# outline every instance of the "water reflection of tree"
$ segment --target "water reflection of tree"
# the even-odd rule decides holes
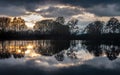
[[[35,41],[1,41],[0,44],[0,58],[10,58],[12,56],[15,58],[21,58],[25,56],[25,52],[28,50],[35,50],[36,53],[44,56],[51,56],[55,54],[58,54],[58,61],[59,60],[60,60],[59,56],[61,57],[63,56],[59,54],[61,51],[69,48],[70,44],[70,41],[68,40],[37,40]],[[28,45],[31,44],[30,46]],[[56,58],[57,60],[57,57]]]
[[[5,43],[4,42],[0,42],[0,59],[8,58],[12,56],[11,55],[5,48]]]
[[[75,50],[71,49],[72,50],[68,50],[66,54],[69,58],[73,59],[77,59],[77,56],[75,52],[77,52]]]
[[[37,50],[36,51],[36,52],[42,54],[40,55],[51,56],[60,52],[63,50],[68,49],[70,45],[70,41],[68,40],[42,40],[44,41],[39,41],[39,45]]]
[[[61,61],[65,60],[64,59],[64,52],[59,52],[61,53],[57,53],[55,56],[56,60]]]
[[[120,47],[118,46],[108,45],[110,46],[104,46],[102,47],[105,51],[106,56],[110,59],[108,60],[113,60],[117,58],[120,52]]]
[[[86,41],[82,44],[85,45],[87,50],[91,53],[95,55],[93,56],[97,56],[95,57],[100,56],[102,55],[102,51],[99,43],[96,42],[98,41]]]
[[[106,57],[110,60],[115,60],[118,56],[120,52],[120,46],[118,45],[116,46],[111,44],[110,46],[110,44],[106,45],[108,43],[104,44],[101,44],[97,41],[98,42],[94,41],[85,41],[81,43],[83,44],[82,45],[86,46],[86,49],[95,56],[104,56],[102,55],[108,56]]]
[[[76,50],[74,48],[78,42],[78,40],[72,40],[74,41],[70,41],[70,44],[69,49],[62,51],[56,54],[55,55],[56,60],[61,61],[63,61],[65,56],[65,55],[69,58],[73,60],[73,59],[77,59]]]
[[[79,42],[80,44],[80,41],[78,40],[73,40],[70,42],[70,46],[69,50],[67,50],[66,56],[67,54],[68,58],[73,59],[77,59],[77,55],[76,54],[77,50],[74,48],[76,47]]]
[[[1,41],[0,44],[0,59],[10,58],[12,56],[15,58],[20,58],[24,57],[26,49],[21,47],[19,43],[21,42],[19,42],[13,41],[15,42],[11,44],[11,42],[10,41],[6,42],[5,41]],[[13,45],[12,46],[12,44],[13,44]]]
[[[77,57],[75,53],[77,51],[72,48],[76,45],[76,41],[66,40],[40,40],[42,41],[38,41],[38,45],[36,51],[38,53],[44,56],[54,56],[55,57],[57,61],[63,61],[66,54],[69,58],[73,59],[77,59]],[[68,50],[69,47],[70,50]]]

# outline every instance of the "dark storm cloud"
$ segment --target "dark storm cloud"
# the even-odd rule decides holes
[[[6,4],[11,5],[18,5],[16,6],[20,5],[25,4],[23,5],[30,4],[34,4],[43,3],[47,3],[47,1],[49,5],[49,2],[57,2],[65,4],[76,5],[84,7],[87,7],[85,8],[95,6],[100,4],[104,5],[111,4],[120,4],[120,0],[1,0],[0,2],[3,6],[4,4],[8,5]]]
[[[0,12],[1,15],[5,15],[3,14],[11,16],[16,16],[25,14],[25,9],[24,8],[16,7],[3,7],[5,8],[1,7],[0,8],[1,11]],[[14,10],[13,11],[13,9],[14,9]],[[17,9],[17,10],[16,11],[16,9]],[[18,10],[19,10],[19,11],[18,12]]]
[[[20,11],[22,10],[15,9],[11,9],[8,10],[13,10],[18,11],[18,12],[10,12],[9,14],[9,11],[7,12],[6,11],[9,9],[7,9],[6,8],[13,7],[13,6],[15,7],[19,7],[19,8],[21,7],[26,10],[29,11],[35,12],[35,9],[39,6],[41,6],[53,3],[54,5],[54,3],[57,4],[62,4],[66,5],[67,4],[73,6],[85,8],[87,12],[89,12],[99,16],[120,16],[120,14],[118,13],[120,10],[120,0],[0,0],[0,8],[5,8],[6,9],[2,9],[1,10],[0,12],[6,12],[6,13],[4,14],[13,15],[14,13],[19,13],[18,14],[15,14],[15,16],[17,15],[21,15],[21,13],[20,14],[19,12],[22,12]],[[70,14],[71,17],[71,13],[69,10],[70,13],[65,13],[65,12],[63,13],[62,10],[60,11],[57,12],[59,13],[61,13],[66,14],[64,15],[68,15]],[[116,5],[115,7],[111,8],[110,9],[109,5]],[[45,16],[54,16],[51,14],[45,15],[44,13]],[[102,7],[97,7],[97,6],[101,6]],[[73,11],[75,10],[70,10]],[[101,10],[102,9],[104,10]],[[115,10],[112,10],[113,9]]]
[[[72,5],[81,6],[85,8],[94,7],[92,6],[101,5],[116,4],[120,4],[120,0],[58,0],[62,3],[71,4]]]
[[[40,5],[42,1],[44,4],[44,1],[40,0],[0,0],[0,7],[3,8],[16,7],[21,7],[25,9],[30,11],[34,11],[34,10],[37,6],[39,3]],[[14,11],[15,10],[19,11],[21,10],[15,9],[10,9]],[[2,11],[2,10],[1,9],[1,11]]]
[[[44,0],[0,0],[0,15],[4,15],[15,16],[24,15],[25,13],[24,9],[25,10],[28,11],[34,11],[35,7],[36,9],[38,5],[41,5],[41,3],[44,3]]]
[[[120,16],[120,12],[119,14],[120,10],[119,11],[120,7],[119,9],[118,5],[112,4],[114,5],[109,5],[103,6],[101,5],[90,8],[86,9],[86,11],[93,13],[98,16]]]
[[[61,16],[68,17],[73,15],[82,14],[83,13],[79,8],[75,8],[73,9],[69,7],[65,8],[61,8],[52,6],[48,7],[50,8],[44,9],[38,12],[39,13],[43,16],[46,17],[54,17]]]
[[[56,2],[64,4],[68,4],[76,6],[80,6],[85,8],[89,8],[97,5],[104,5],[105,6],[111,4],[120,4],[120,0],[0,0],[0,4],[4,6],[9,5],[21,6],[25,6],[26,8],[26,6],[31,7],[37,6],[34,4],[38,4],[39,6],[39,3],[43,4],[46,3],[48,4],[51,3],[55,2],[58,3]]]
[[[93,13],[94,14],[98,16],[120,16],[120,12],[119,14],[120,10],[120,0],[60,0],[61,3],[69,4],[75,6],[79,6],[85,8],[87,12]]]

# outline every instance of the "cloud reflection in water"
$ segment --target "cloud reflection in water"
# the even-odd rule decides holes
[[[101,71],[102,69],[107,70],[114,70],[119,72],[120,65],[119,63],[120,59],[118,54],[117,57],[117,58],[112,61],[105,57],[107,56],[105,51],[113,52],[113,53],[112,56],[115,54],[116,55],[114,52],[119,51],[119,46],[104,45],[98,46],[99,45],[89,44],[82,44],[82,42],[80,41],[61,41],[55,42],[54,40],[52,41],[48,40],[42,41],[44,40],[40,40],[38,41],[9,41],[1,42],[0,45],[0,57],[5,57],[0,59],[0,65],[1,69],[0,67],[1,72],[3,72],[5,71],[1,71],[5,69],[10,71],[13,72],[12,70],[14,69],[19,71],[21,68],[22,72],[25,68],[25,72],[28,69],[32,70],[32,69],[38,72],[42,71],[42,72],[46,71],[53,72],[54,70],[54,73],[58,72],[63,69],[68,70],[77,69],[79,68],[81,72],[81,67],[84,71],[85,70],[89,69],[88,70],[92,71],[91,68],[96,70]],[[100,47],[100,50],[102,50],[102,55],[100,51],[100,56],[95,56],[95,50],[93,49],[97,49]],[[15,52],[18,56],[20,55],[18,54],[22,52],[24,52],[23,57],[21,57],[15,58],[14,56]],[[11,57],[7,58],[4,56],[8,55],[9,53]],[[15,46],[14,49],[12,48],[13,44]],[[19,51],[20,49],[18,48],[21,48],[21,51]],[[109,50],[104,50],[107,49]],[[115,49],[117,50],[112,50]],[[9,69],[10,68],[12,69]]]

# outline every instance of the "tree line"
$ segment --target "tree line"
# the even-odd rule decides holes
[[[1,32],[12,31],[23,31],[28,28],[27,27],[25,24],[25,23],[24,19],[23,19],[19,17],[17,17],[19,18],[15,17],[12,19],[8,17],[0,17],[0,30]]]
[[[67,22],[69,23],[65,23],[65,21],[64,17],[58,17],[55,19],[47,19],[39,21],[36,22],[33,28],[33,31],[32,29],[30,30],[29,30],[29,26],[28,28],[25,22],[25,20],[20,17],[8,18],[10,17],[0,17],[0,33],[9,32],[25,32],[30,31],[35,33],[42,34],[70,34],[75,25],[77,24],[78,20],[76,19],[72,19]]]
[[[20,17],[8,18],[10,17],[0,17],[0,33],[9,32],[28,32],[30,31],[35,33],[38,34],[73,34],[75,35],[81,32],[79,32],[80,30],[78,26],[77,28],[78,20],[79,19],[72,19],[67,22],[66,22],[64,17],[58,17],[55,19],[47,19],[39,21],[36,22],[33,28],[33,31],[32,29],[30,30],[29,30],[29,26],[28,28],[25,22],[25,20]],[[82,34],[95,34],[110,33],[120,33],[120,23],[118,19],[113,17],[111,18],[110,19],[106,24],[104,21],[100,21],[98,20],[88,24],[84,29],[83,28]]]
[[[120,23],[118,19],[113,17],[111,19],[110,17],[110,21],[109,19],[107,23],[106,23],[103,21],[95,21],[87,25],[84,30],[83,33],[92,34],[90,33],[95,34],[109,33],[120,33]]]

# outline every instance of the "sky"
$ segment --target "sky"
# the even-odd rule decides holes
[[[119,19],[120,19],[120,0],[0,0],[0,16],[4,16],[17,17],[19,16],[25,19],[27,23],[28,24],[32,27],[35,22],[39,20],[41,20],[47,18],[55,18],[61,16],[65,17],[67,21],[68,20],[72,18],[76,18],[79,19],[79,25],[85,25],[89,23],[90,22],[97,20],[108,21],[110,17],[115,17]]]

